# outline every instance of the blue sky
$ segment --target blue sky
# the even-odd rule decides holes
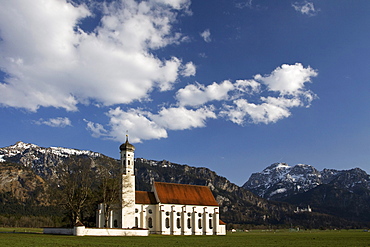
[[[350,1],[334,0],[320,1],[228,0],[203,1],[199,0],[147,0],[143,1],[45,0],[0,0],[0,109],[1,147],[12,145],[18,141],[33,143],[43,147],[56,146],[96,151],[115,158],[119,157],[119,146],[128,131],[132,143],[136,146],[136,157],[207,167],[239,185],[243,184],[253,172],[258,172],[274,162],[285,162],[290,165],[309,164],[320,170],[325,168],[348,169],[359,167],[370,173],[369,97],[370,39],[370,2],[366,0]]]

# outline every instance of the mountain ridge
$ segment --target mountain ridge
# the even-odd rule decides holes
[[[347,170],[324,169],[320,171],[310,165],[302,164],[298,164],[294,166],[290,166],[285,163],[275,163],[265,168],[262,172],[253,173],[247,181],[242,187],[264,198],[274,200],[280,200],[285,197],[304,192],[314,188],[322,184],[328,184],[332,182],[336,179],[341,179],[336,183],[344,184],[348,190],[357,184],[361,184],[370,190],[370,176],[363,170],[359,168],[355,168]]]
[[[351,227],[364,224],[341,219],[339,215],[333,216],[314,212],[303,217],[294,213],[297,206],[286,202],[270,201],[260,197],[245,189],[234,184],[224,177],[218,175],[213,171],[207,168],[176,164],[166,160],[160,161],[149,160],[142,158],[135,158],[136,189],[150,191],[152,181],[170,182],[188,184],[204,185],[209,186],[220,206],[221,219],[228,223],[254,225],[283,225],[287,226],[294,224],[304,227],[315,228],[321,227],[321,222],[325,220],[327,227],[331,226],[335,227],[342,226]],[[4,206],[12,197],[21,202],[32,202],[34,198],[46,198],[45,187],[52,180],[58,179],[57,167],[72,158],[89,158],[91,162],[91,170],[98,171],[98,167],[109,163],[119,167],[119,161],[95,152],[61,148],[45,148],[32,144],[17,143],[11,146],[0,149],[0,156],[4,161],[0,163],[2,173],[8,169],[13,169],[13,180],[18,182],[11,185],[0,177],[0,193],[3,197]],[[33,181],[43,179],[45,186],[33,190],[23,182],[21,175],[26,169],[29,173],[28,179]],[[16,190],[22,192],[23,197],[17,198]],[[307,218],[312,220],[301,220]],[[42,205],[47,205],[47,201]]]
[[[329,214],[345,218],[349,220],[366,221],[370,221],[370,175],[360,168],[355,168],[347,170],[324,169],[320,172],[312,166],[300,164],[292,167],[286,164],[280,163],[275,163],[258,173],[252,174],[248,181],[242,187],[266,199],[290,203],[295,205],[305,207],[309,204],[314,211],[322,213]]]

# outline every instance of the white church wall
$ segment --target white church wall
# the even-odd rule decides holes
[[[159,208],[158,214],[159,214],[158,220],[159,226],[155,232],[155,233],[167,235],[213,235],[218,233],[218,222],[219,218],[218,211],[218,207],[208,206],[209,207],[199,206],[181,205],[161,204]]]
[[[155,226],[156,219],[156,215],[157,209],[156,204],[148,204],[150,205],[144,204],[136,204],[135,207],[135,227],[149,229],[150,233],[155,233],[156,229],[156,224]]]

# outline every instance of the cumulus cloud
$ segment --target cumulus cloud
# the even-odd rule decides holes
[[[70,119],[66,117],[60,117],[56,118],[52,118],[44,120],[45,119],[40,118],[39,120],[33,122],[36,124],[39,125],[46,125],[52,127],[61,127],[63,128],[67,126],[72,126]]]
[[[304,1],[302,2],[296,2],[292,4],[292,7],[297,11],[305,15],[312,16],[316,15],[317,14],[319,10],[317,9],[315,9],[314,4],[312,2]]]
[[[106,115],[111,119],[106,129],[103,125],[87,121],[87,127],[92,133],[93,137],[100,137],[117,141],[121,141],[125,140],[126,132],[127,130],[130,135],[130,142],[136,143],[145,140],[165,138],[167,137],[167,131],[163,128],[154,122],[147,118],[148,113],[143,111],[139,109],[131,109],[127,111],[123,111],[120,107],[110,110]]]
[[[184,76],[188,77],[190,76],[194,76],[196,73],[196,66],[191,62],[188,63],[184,66],[183,67],[181,74]]]
[[[310,67],[304,67],[301,63],[291,65],[284,64],[267,75],[256,75],[251,79],[239,79],[234,82],[227,80],[218,83],[214,82],[207,86],[199,83],[187,85],[176,92],[176,104],[169,107],[162,107],[156,114],[149,110],[135,109],[123,110],[119,107],[110,110],[107,114],[111,121],[106,128],[99,124],[88,122],[88,128],[94,136],[110,138],[120,141],[125,141],[125,130],[129,131],[132,143],[139,142],[144,140],[166,138],[169,131],[205,127],[208,120],[220,118],[224,118],[238,125],[243,125],[247,123],[260,124],[258,123],[270,124],[291,116],[291,109],[297,107],[309,107],[316,95],[307,88],[306,84],[311,82],[311,78],[317,76],[317,72]]]
[[[261,82],[267,86],[269,90],[278,92],[284,95],[287,94],[294,95],[301,94],[304,87],[304,83],[311,82],[311,77],[317,76],[317,72],[310,67],[304,68],[302,64],[298,63],[292,65],[284,64],[280,67],[275,69],[270,75],[264,76],[259,75],[254,76],[254,79]]]
[[[188,109],[181,107],[173,107],[171,108],[162,108],[159,113],[151,116],[151,117],[156,123],[165,128],[171,130],[183,130],[193,128],[205,127],[205,121],[209,118],[217,118],[213,111],[212,107],[203,107],[196,110]]]
[[[270,103],[264,103],[260,104],[250,103],[245,99],[239,99],[234,101],[235,106],[227,106],[227,111],[223,111],[220,113],[225,115],[233,122],[240,125],[244,125],[246,116],[250,117],[252,123],[263,123],[267,124],[270,123],[274,123],[283,118],[289,117],[290,113],[288,109],[284,107]]]
[[[219,84],[215,82],[211,85],[205,86],[201,84],[192,84],[188,85],[184,88],[180,89],[176,94],[176,98],[181,106],[195,106],[202,105],[210,101],[217,100],[226,100],[228,97],[228,92],[234,88],[234,86],[231,82],[227,80]]]
[[[123,110],[119,107],[116,108],[110,110],[107,114],[110,119],[107,130],[100,124],[87,121],[87,127],[91,132],[94,137],[101,137],[121,141],[125,140],[125,131],[128,131],[130,135],[130,142],[135,143],[145,140],[165,138],[167,137],[167,130],[181,130],[194,128],[205,127],[205,121],[209,118],[217,118],[211,107],[205,107],[195,110],[191,110],[181,107],[163,108],[156,114],[138,109],[130,109],[126,111]]]
[[[245,93],[257,93],[260,91],[261,85],[257,81],[253,80],[236,80],[236,82],[234,85],[237,90],[242,92]]]
[[[292,65],[284,64],[280,67],[276,68],[271,74],[263,76],[259,74],[255,75],[253,80],[240,81],[236,83],[239,90],[244,87],[251,88],[245,92],[252,92],[259,93],[262,87],[265,87],[266,93],[270,93],[272,95],[266,97],[262,96],[258,96],[258,102],[250,102],[243,96],[239,96],[239,98],[233,100],[233,104],[225,104],[223,109],[220,111],[220,115],[233,122],[240,125],[244,125],[248,121],[252,123],[263,123],[267,124],[276,122],[291,115],[290,109],[296,107],[309,107],[312,101],[316,96],[315,94],[305,87],[305,83],[311,82],[311,78],[317,76],[317,72],[310,67],[304,68],[302,64],[298,63]],[[276,92],[279,96],[275,96]]]
[[[200,32],[200,36],[204,39],[204,41],[208,43],[212,41],[211,36],[210,30],[208,29],[204,30],[201,34]]]
[[[76,5],[67,0],[31,1],[13,0],[3,1],[0,11],[1,49],[0,68],[6,75],[4,81],[0,83],[0,105],[17,107],[35,111],[41,106],[63,108],[70,111],[77,111],[79,103],[87,104],[97,102],[103,105],[125,104],[138,100],[148,98],[151,91],[156,88],[162,91],[170,90],[177,81],[180,76],[194,75],[195,71],[190,62],[184,67],[180,58],[161,59],[153,55],[151,51],[173,44],[178,44],[185,38],[173,29],[172,25],[176,20],[179,10],[187,11],[190,0],[151,0],[138,2],[133,0],[115,1],[101,4],[102,16],[100,23],[92,32],[86,32],[79,26],[82,20],[93,15],[86,4]]]

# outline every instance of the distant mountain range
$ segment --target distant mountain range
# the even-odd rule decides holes
[[[290,166],[284,163],[275,163],[265,169],[261,172],[252,174],[248,181],[242,187],[266,199],[291,203],[300,206],[310,205],[314,211],[331,214],[353,220],[357,220],[370,221],[370,176],[364,171],[358,168],[347,170],[324,169],[322,172],[309,165],[300,164],[295,166]]]
[[[355,227],[370,226],[369,204],[369,175],[359,169],[347,171],[325,170],[321,173],[309,165],[299,165],[291,167],[285,164],[273,164],[260,173],[253,174],[243,187],[239,187],[207,168],[199,168],[176,164],[164,160],[158,161],[136,158],[135,162],[136,182],[136,190],[150,190],[152,181],[156,181],[203,185],[209,186],[213,192],[220,206],[220,218],[230,224],[244,224],[248,226],[254,226],[258,225],[287,227],[293,225],[309,228],[330,227]],[[118,168],[118,161],[97,152],[55,147],[45,148],[32,144],[19,142],[14,145],[6,147],[0,149],[0,213],[8,214],[34,214],[33,207],[44,207],[43,212],[52,212],[56,205],[51,205],[46,192],[49,182],[58,179],[57,167],[72,158],[88,158],[94,161],[91,164],[93,170],[100,165],[116,162]],[[314,211],[310,213],[296,213],[296,207],[306,208],[309,204]],[[361,203],[355,205],[351,204],[352,198]],[[21,212],[17,205],[23,205]]]

